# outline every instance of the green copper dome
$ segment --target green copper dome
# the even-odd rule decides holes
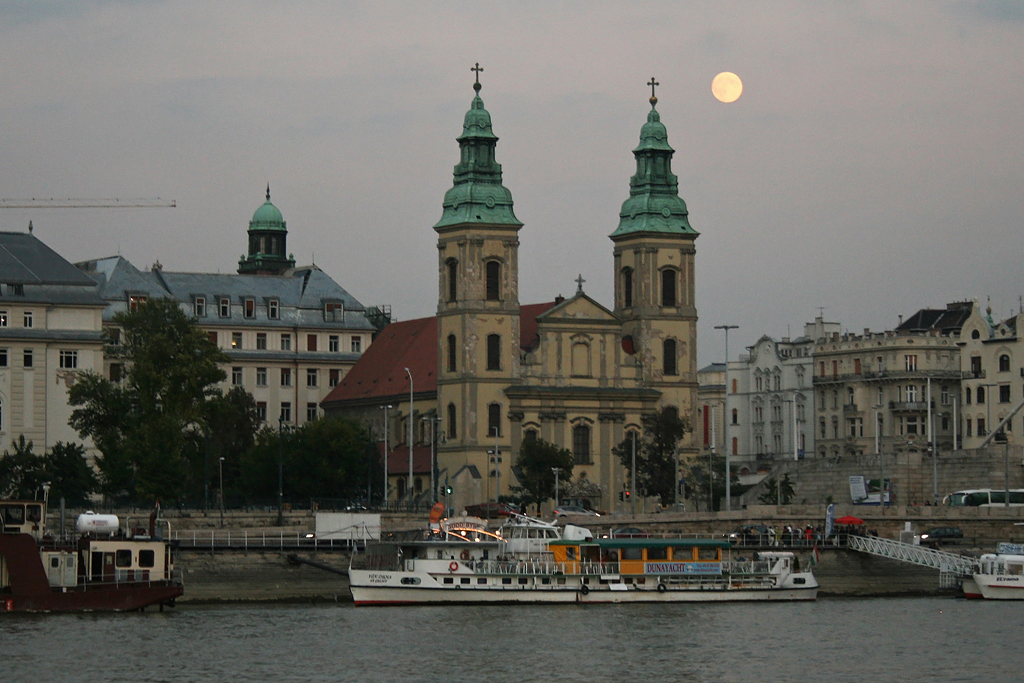
[[[269,185],[268,185],[266,197],[266,202],[256,210],[250,223],[250,230],[286,230],[286,224],[279,209],[271,203],[270,196]]]
[[[495,150],[498,139],[492,131],[491,117],[479,95],[480,85],[478,81],[473,87],[477,92],[464,119],[463,133],[457,138],[460,149],[461,160],[454,168],[454,186],[446,193],[443,203],[443,215],[434,228],[439,229],[469,223],[521,226],[513,211],[512,193],[502,184],[501,165],[495,160]]]
[[[686,203],[678,194],[678,178],[671,171],[671,160],[675,150],[668,143],[667,130],[654,107],[657,101],[652,95],[652,108],[640,133],[640,144],[633,151],[637,165],[637,170],[630,180],[630,197],[621,205],[619,226],[610,237],[614,240],[629,235],[641,233],[657,233],[695,236],[699,234],[689,225]]]
[[[268,183],[265,203],[256,210],[249,224],[248,235],[248,254],[239,261],[238,273],[243,274],[280,274],[295,265],[294,258],[287,254],[287,229],[282,214],[270,201],[270,189]]]

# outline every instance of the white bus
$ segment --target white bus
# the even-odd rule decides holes
[[[1006,489],[974,489],[952,493],[944,497],[943,503],[952,507],[1001,507],[1005,505]],[[1009,507],[1024,507],[1024,489],[1010,489],[1009,494]]]

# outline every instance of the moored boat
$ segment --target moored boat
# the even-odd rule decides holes
[[[982,555],[972,578],[964,580],[962,586],[966,598],[981,598],[993,600],[1024,600],[1024,555],[1016,554],[999,553]]]

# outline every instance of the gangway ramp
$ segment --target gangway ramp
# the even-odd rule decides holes
[[[957,577],[971,576],[977,565],[977,559],[948,552],[878,537],[848,536],[849,549],[885,558],[940,570],[940,585],[947,587],[953,585]]]

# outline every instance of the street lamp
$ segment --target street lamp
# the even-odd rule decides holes
[[[726,508],[727,512],[731,510],[731,488],[730,465],[730,449],[726,448],[725,462],[725,486]],[[729,361],[728,344],[728,334],[730,329],[738,329],[738,325],[731,325],[726,324],[715,326],[714,329],[720,329],[725,331],[725,364],[726,394],[728,394],[728,365]],[[713,507],[709,502],[709,512]]]
[[[555,476],[555,508],[559,507],[559,479],[560,469],[556,467],[553,467],[552,470]]]
[[[387,509],[388,479],[388,460],[389,456],[388,437],[389,433],[388,426],[388,411],[392,409],[393,405],[387,404],[378,408],[383,411],[384,417],[383,446],[383,466],[383,485],[382,504],[385,510]]]
[[[630,486],[632,490],[631,501],[631,515],[635,518],[635,507],[637,491],[636,482],[636,446],[637,432],[632,430],[632,460],[631,479]]]
[[[279,450],[278,454],[279,458],[278,466],[279,464],[278,499],[278,513],[277,526],[283,527],[283,432],[284,414],[283,409],[279,415]]]
[[[219,461],[219,488],[220,510],[220,518],[221,526],[224,527],[224,503],[223,480],[223,465],[225,458],[220,456]]]
[[[409,395],[409,416],[408,420],[409,428],[409,458],[408,462],[409,470],[409,474],[407,484],[407,490],[409,495],[410,509],[412,509],[413,495],[413,479],[414,473],[413,468],[414,416],[414,404],[413,391],[414,387],[413,378],[410,370],[406,366],[405,371],[409,379],[410,386]]]
[[[884,476],[884,463],[883,456],[880,445],[881,428],[880,411],[883,407],[882,403],[873,406],[875,418],[875,426],[874,424],[876,454],[879,460],[880,474],[880,508],[885,506],[886,501],[886,490]]]
[[[437,503],[436,486],[436,467],[435,463],[436,459],[436,454],[435,450],[436,442],[436,433],[435,426],[440,426],[441,418],[434,414],[433,416],[427,416],[422,418],[423,422],[429,423],[430,427],[430,446],[431,450],[430,477],[430,488],[431,504]]]

